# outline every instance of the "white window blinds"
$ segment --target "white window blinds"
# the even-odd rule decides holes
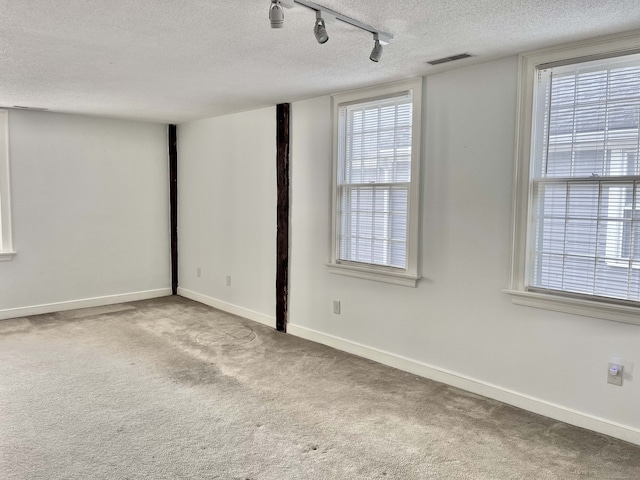
[[[411,168],[413,101],[411,91],[400,95],[368,101],[340,105],[338,111],[337,235],[337,261],[355,262],[403,269],[407,268],[407,243]]]
[[[530,262],[528,280],[530,289],[550,290],[640,302],[640,138],[638,132],[640,112],[640,55],[621,57],[550,68],[539,71],[534,118],[534,135],[532,179],[532,227],[529,239]]]

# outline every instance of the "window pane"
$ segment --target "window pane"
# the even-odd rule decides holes
[[[565,177],[570,176],[573,157],[571,150],[563,145],[554,145],[549,147],[547,169],[547,175],[550,176]]]
[[[543,138],[544,151],[538,155],[546,164],[542,170],[545,176],[568,176],[575,177],[638,174],[637,161],[634,157],[629,165],[629,155],[638,152],[638,125],[640,114],[640,66],[631,66],[624,64],[617,67],[614,62],[608,69],[605,65],[595,71],[592,65],[583,66],[577,65],[572,72],[566,67],[562,67],[557,74],[552,68],[550,88],[541,89],[541,93],[547,95]]]
[[[537,284],[536,286],[544,288],[561,290],[563,283],[563,261],[564,259],[562,255],[558,255],[542,254],[537,257],[535,276],[537,280]]]
[[[408,187],[358,186],[353,187],[343,187],[342,198],[349,198],[349,208],[343,208],[340,213],[340,245],[339,259],[344,260],[406,268],[406,246],[408,214]]]
[[[339,161],[342,165],[340,179],[341,183],[406,183],[410,181],[411,164],[412,122],[413,107],[411,96],[399,98],[394,98],[342,107],[339,117],[341,134],[339,134]]]
[[[640,202],[638,187],[640,146],[638,129],[640,113],[640,56],[636,55],[551,68],[540,72],[538,93],[541,118],[533,120],[538,127],[534,144],[532,224],[534,228],[530,243],[533,251],[529,282],[531,286],[574,293],[603,296],[617,299],[640,300]]]
[[[596,181],[591,183],[573,183],[569,184],[568,189],[569,195],[567,205],[569,218],[597,218],[599,193],[599,185]]]
[[[540,198],[539,207],[542,209],[541,214],[546,216],[563,217],[566,215],[567,201],[567,185],[563,184],[537,184]]]
[[[628,298],[630,300],[640,301],[640,262],[633,262],[632,267],[631,274],[629,279]]]
[[[594,260],[589,258],[573,256],[567,256],[564,263],[563,280],[563,289],[569,292],[585,294],[593,294],[595,269]]]
[[[565,234],[566,224],[563,219],[546,218],[541,221],[541,232],[540,236],[541,242],[538,246],[538,251],[540,252],[562,254],[565,252]]]
[[[402,96],[339,106],[338,145],[338,259],[342,260],[402,268],[407,266],[408,204],[411,167],[413,101],[411,95],[403,94]]]
[[[565,246],[565,252],[569,254],[594,257],[596,250],[596,239],[597,221],[568,220],[566,225]]]
[[[594,293],[598,295],[621,299],[626,299],[628,291],[629,270],[627,266],[623,265],[618,266],[614,263],[606,260],[599,260],[597,265],[596,280],[596,289]]]

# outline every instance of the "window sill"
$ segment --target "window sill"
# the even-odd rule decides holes
[[[397,285],[415,288],[418,282],[421,277],[409,274],[384,270],[380,270],[373,268],[368,268],[351,265],[329,263],[327,266],[330,273],[364,279]]]
[[[530,292],[517,290],[504,289],[503,292],[510,295],[513,304],[520,305],[578,315],[620,322],[640,325],[640,308],[624,305],[559,296],[543,293]]]
[[[0,252],[0,262],[7,261],[11,261],[16,254],[18,252]]]

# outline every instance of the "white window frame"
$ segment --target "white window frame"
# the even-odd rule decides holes
[[[8,261],[12,260],[16,252],[13,250],[11,220],[10,178],[9,155],[9,142],[8,127],[9,111],[0,108],[0,261]]]
[[[510,294],[514,304],[546,309],[596,318],[635,324],[640,324],[640,308],[625,301],[577,298],[570,295],[527,291],[525,278],[528,258],[527,241],[532,194],[530,186],[532,164],[532,136],[535,82],[538,66],[556,63],[561,64],[577,63],[577,61],[592,60],[614,56],[626,53],[640,53],[640,31],[634,31],[536,51],[520,55],[519,60],[518,98],[517,108],[513,210],[512,263],[510,286],[504,292]]]
[[[422,96],[422,77],[409,80],[355,91],[332,95],[333,166],[332,187],[332,228],[330,260],[327,266],[331,273],[411,287],[415,287],[420,278],[419,261],[419,237],[420,207],[419,203],[420,187],[422,97]],[[407,267],[403,269],[352,262],[338,261],[338,217],[337,213],[338,199],[338,124],[339,106],[344,103],[357,102],[364,102],[409,91],[412,90],[413,100],[411,179],[409,188],[407,242]]]

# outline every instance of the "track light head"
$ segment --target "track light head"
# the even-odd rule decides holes
[[[374,34],[374,41],[375,43],[372,51],[370,55],[370,60],[377,63],[381,59],[383,51],[383,48],[381,44],[379,39],[378,34]]]
[[[269,11],[269,17],[271,24],[271,28],[277,29],[278,28],[282,28],[284,23],[284,11],[282,6],[279,0],[272,0]]]
[[[326,30],[325,22],[321,15],[321,11],[316,11],[316,20],[314,28],[314,34],[318,43],[323,44],[327,42],[329,38],[328,34]]]

